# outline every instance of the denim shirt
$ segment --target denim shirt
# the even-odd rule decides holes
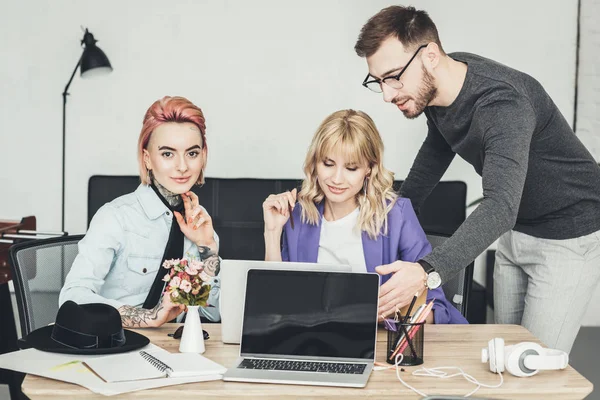
[[[118,309],[124,305],[140,307],[145,301],[161,263],[173,220],[172,213],[156,194],[151,187],[142,184],[132,193],[120,197],[100,208],[93,218],[87,233],[78,245],[79,252],[66,279],[59,297],[59,305],[69,300],[79,303],[107,303]],[[220,286],[220,277],[211,278],[211,290],[208,300],[209,307],[200,307],[200,314],[212,321],[220,320],[219,304]],[[198,247],[184,236],[184,256],[199,258]],[[215,241],[219,246],[219,239],[215,232]]]

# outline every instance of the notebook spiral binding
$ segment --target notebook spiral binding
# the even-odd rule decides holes
[[[166,364],[150,354],[144,351],[140,351],[139,354],[147,361],[153,366],[161,372],[170,371],[172,372],[172,368],[170,367]]]

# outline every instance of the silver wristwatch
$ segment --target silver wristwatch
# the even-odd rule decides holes
[[[430,264],[423,260],[419,260],[418,262],[422,267],[427,275],[425,281],[424,279],[424,284],[429,290],[436,289],[441,286],[442,280],[441,282],[441,277]]]

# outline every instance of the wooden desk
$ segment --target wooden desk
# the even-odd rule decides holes
[[[372,372],[367,388],[361,389],[273,384],[244,383],[215,381],[173,386],[125,394],[117,397],[128,399],[153,399],[242,398],[333,398],[337,399],[356,398],[397,398],[416,399],[421,398],[399,382],[393,369]],[[516,325],[427,325],[425,332],[424,358],[426,367],[445,366],[459,366],[481,382],[493,385],[499,383],[499,376],[490,372],[487,365],[480,362],[480,351],[492,337],[503,337],[508,345],[524,341],[540,342],[524,328]],[[565,371],[542,371],[538,375],[527,378],[518,378],[506,373],[503,385],[497,389],[482,388],[473,396],[502,399],[582,399],[593,390],[593,385],[570,366]],[[80,398],[107,399],[103,396],[95,394],[82,387],[35,376],[28,375],[22,385],[23,392],[32,399],[55,399]],[[437,378],[415,377],[409,373],[420,367],[404,367],[403,379],[409,384],[428,394],[465,395],[476,387],[461,377],[442,380]],[[204,328],[211,334],[206,343],[205,356],[230,368],[238,356],[239,345],[224,345],[220,340],[220,324],[204,324]],[[168,323],[164,328],[137,330],[148,336],[154,344],[173,352],[178,351],[179,341],[168,337],[167,333],[174,331],[177,325]],[[378,335],[377,350],[377,361],[384,361],[387,337],[385,331],[381,330]]]

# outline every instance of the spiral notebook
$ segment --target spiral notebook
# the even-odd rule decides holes
[[[226,368],[196,353],[170,353],[161,349],[163,351],[149,353],[145,351],[139,351],[87,360],[84,363],[106,382],[119,382],[152,379],[170,377],[174,378],[209,375],[221,375],[226,372]]]

